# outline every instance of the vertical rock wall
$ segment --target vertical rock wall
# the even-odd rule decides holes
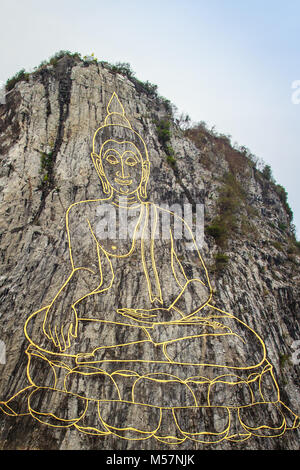
[[[226,155],[226,148],[208,137],[199,150],[172,122],[171,144],[175,153],[176,165],[169,162],[157,134],[157,122],[169,116],[164,103],[140,90],[126,77],[109,72],[104,66],[82,63],[65,56],[56,66],[45,66],[30,76],[29,82],[19,82],[8,96],[6,105],[0,106],[0,131],[1,173],[0,177],[1,219],[1,255],[2,265],[0,281],[1,310],[0,317],[0,338],[6,345],[6,364],[0,364],[0,400],[5,401],[26,386],[27,343],[23,329],[25,321],[31,313],[49,304],[64,281],[69,268],[69,254],[65,223],[65,211],[74,202],[102,197],[102,189],[91,161],[92,136],[105,117],[107,104],[113,92],[118,94],[133,128],[143,136],[147,145],[151,164],[151,173],[148,192],[150,200],[158,204],[204,204],[206,226],[210,225],[218,210],[218,200],[225,176],[230,170],[230,163]],[[246,165],[236,176],[246,193],[239,209],[238,227],[229,237],[226,245],[221,250],[214,237],[207,231],[201,250],[210,274],[214,295],[213,305],[232,313],[252,328],[264,339],[270,361],[273,365],[283,401],[295,412],[299,414],[299,365],[291,363],[293,341],[300,339],[299,317],[300,311],[299,255],[291,254],[289,240],[289,218],[278,195],[254,169]],[[0,448],[76,449],[80,448],[133,449],[162,449],[167,445],[150,439],[138,442],[127,441],[111,436],[99,437],[84,435],[74,428],[57,429],[45,426],[28,416],[14,418],[1,413],[0,422]],[[276,439],[253,438],[243,443],[221,442],[215,448],[271,449],[276,448],[299,449],[299,432],[295,429]],[[208,448],[205,444],[187,441],[180,448]],[[222,250],[227,257],[225,263],[218,264],[216,256]],[[287,227],[285,234],[278,226],[279,221]]]

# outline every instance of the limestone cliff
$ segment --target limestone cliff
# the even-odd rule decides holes
[[[69,251],[65,220],[67,208],[75,202],[100,198],[105,196],[90,157],[94,132],[104,120],[110,98],[116,92],[135,131],[143,137],[148,148],[151,170],[148,187],[149,200],[159,205],[204,204],[205,235],[201,252],[208,270],[213,292],[211,305],[232,314],[255,331],[264,340],[268,359],[273,366],[282,401],[296,414],[300,415],[299,365],[292,362],[293,342],[300,339],[299,317],[300,313],[300,255],[292,233],[290,212],[277,186],[268,181],[245,154],[232,148],[227,140],[209,133],[202,127],[184,132],[173,119],[169,104],[146,86],[103,64],[66,56],[53,65],[44,65],[15,85],[7,96],[6,104],[0,106],[1,202],[1,249],[2,267],[0,281],[1,310],[0,315],[0,338],[6,349],[6,362],[0,365],[0,399],[3,403],[29,385],[26,375],[28,341],[24,334],[24,325],[29,315],[51,303],[70,271]],[[166,414],[159,440],[148,435],[142,440],[125,440],[103,431],[103,435],[85,434],[75,427],[50,427],[27,414],[27,396],[12,407],[13,413],[25,416],[12,416],[0,410],[0,449],[200,449],[204,448],[231,449],[299,449],[299,429],[288,430],[275,438],[253,437],[243,440],[225,439],[215,444],[205,444],[196,440],[180,438],[174,430],[174,422]],[[238,350],[222,343],[217,346],[226,350],[219,352],[211,342],[206,346],[214,355],[225,354],[231,364],[239,363]],[[132,278],[119,284],[120,296],[124,301],[132,295],[130,285],[140,280]],[[45,387],[52,385],[42,363],[36,365],[36,373]],[[244,355],[249,361],[259,353],[251,339]],[[166,394],[165,400],[170,402],[182,390],[174,391],[180,382],[176,381]],[[227,393],[219,389],[216,404],[221,407]],[[144,421],[155,428],[155,418],[145,412]],[[82,377],[73,381],[71,387],[82,387]],[[63,403],[65,408],[86,405]],[[112,407],[106,412],[111,415],[119,411]],[[152,360],[151,353],[145,352],[144,359]],[[97,308],[91,302],[82,309]],[[118,421],[129,419],[125,412]],[[169,443],[161,436],[173,436]],[[186,424],[189,418],[177,418]],[[150,383],[146,395],[152,393]],[[193,259],[192,270],[198,263]]]

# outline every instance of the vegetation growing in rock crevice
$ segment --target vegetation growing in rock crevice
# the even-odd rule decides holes
[[[244,174],[252,168],[256,166],[258,162],[258,158],[254,155],[245,146],[231,145],[231,136],[219,133],[216,132],[213,128],[209,130],[205,122],[204,121],[188,126],[185,119],[184,122],[184,135],[192,141],[199,150],[202,150],[209,143],[214,153],[222,152],[227,163],[229,171],[234,174]],[[216,162],[211,161],[204,155],[202,155],[203,164],[209,168]]]
[[[148,81],[144,82],[136,78],[135,73],[128,62],[119,62],[112,64],[106,61],[99,61],[93,54],[84,57],[78,52],[73,53],[67,50],[61,50],[50,57],[48,61],[42,61],[37,68],[35,67],[33,74],[37,73],[48,66],[56,67],[61,59],[65,57],[68,57],[74,60],[74,62],[81,62],[86,65],[93,64],[99,65],[108,70],[114,74],[119,74],[127,77],[135,86],[138,92],[144,92],[148,97],[156,100],[163,104],[167,113],[172,115],[174,106],[169,100],[158,94],[158,86]],[[21,81],[28,81],[31,74],[23,69],[11,78],[6,81],[6,90],[9,91],[13,89],[16,84]]]
[[[206,227],[206,233],[214,238],[218,246],[223,248],[227,246],[227,242],[231,235],[239,229],[239,223],[242,207],[246,208],[246,194],[241,184],[232,173],[229,172],[224,174],[221,185],[218,191],[217,206],[217,216],[212,220],[211,224]]]
[[[176,162],[175,156],[175,152],[171,144],[172,130],[171,122],[170,117],[166,117],[159,120],[155,120],[154,123],[156,126],[156,131],[158,139],[166,155],[166,160],[172,169],[177,182],[181,188],[185,196],[194,209],[195,204],[192,195],[189,190],[183,182],[181,178],[179,169]]]
[[[267,180],[278,196],[286,211],[291,222],[293,219],[293,213],[288,203],[288,195],[285,189],[282,185],[276,183],[275,179],[274,179],[270,165],[265,165],[261,173],[263,177]]]
[[[163,149],[167,156],[167,161],[172,167],[176,167],[175,152],[171,144],[171,124],[169,119],[165,118],[158,121],[155,121],[157,136],[160,144],[162,145]]]
[[[45,66],[50,65],[56,67],[60,59],[61,59],[66,56],[75,60],[79,62],[81,59],[81,54],[77,52],[73,53],[69,51],[62,50],[52,55],[54,56],[50,57],[49,61],[44,61],[38,66],[36,70],[37,70]]]
[[[210,141],[216,151],[222,150],[230,172],[235,175],[244,173],[247,169],[252,168],[256,170],[256,175],[267,184],[271,185],[279,197],[291,221],[293,218],[293,214],[287,200],[287,193],[284,187],[276,183],[272,173],[271,167],[263,162],[264,161],[253,154],[245,146],[231,145],[231,136],[218,133],[212,128],[211,130],[208,129],[205,122],[202,121],[184,129],[184,135],[190,139],[201,151],[204,145]]]
[[[262,187],[263,193],[266,195],[269,189],[277,194],[289,220],[288,225],[282,221],[278,221],[277,228],[287,236],[298,251],[300,243],[296,240],[295,231],[295,227],[292,223],[293,217],[293,213],[288,203],[288,195],[284,187],[276,182],[273,176],[271,167],[263,162],[264,161],[254,155],[245,146],[231,145],[231,136],[229,136],[217,133],[213,128],[210,131],[204,121],[194,124],[190,124],[187,118],[182,120],[183,124],[182,130],[185,136],[191,140],[201,152],[201,160],[205,168],[211,170],[215,164],[214,155],[218,152],[222,154],[228,165],[229,173],[236,179],[241,177],[246,178],[253,174]],[[206,228],[206,231],[215,238],[218,244],[222,245],[229,235],[229,224],[225,221],[234,218],[234,212],[235,208],[228,206],[226,211],[214,219],[210,226]],[[249,232],[250,224],[242,220],[241,228],[244,233]],[[247,214],[252,218],[254,214],[252,206],[246,205]],[[230,204],[238,202],[236,198],[232,197],[226,200]],[[233,210],[232,217],[228,214]],[[255,234],[255,229],[252,223],[252,227]]]
[[[285,368],[287,364],[291,363],[290,362],[290,356],[288,354],[282,353],[280,354],[279,355],[279,365],[281,370]]]
[[[114,74],[120,74],[126,77],[132,81],[139,90],[146,93],[150,97],[158,97],[157,89],[158,91],[158,86],[147,81],[145,82],[141,81],[135,77],[135,73],[131,67],[130,63],[122,62],[118,62],[114,64],[111,64],[105,61],[99,63],[106,68]]]
[[[289,217],[290,221],[294,220],[293,219],[293,213],[288,203],[287,196],[288,198],[288,195],[285,189],[282,185],[274,183],[273,184],[274,185],[273,187],[284,207]]]
[[[211,271],[216,273],[217,274],[221,273],[227,266],[230,260],[229,256],[221,252],[218,252],[215,256],[215,258],[214,265],[210,267],[210,269]]]
[[[12,90],[16,84],[17,83],[21,81],[26,81],[28,82],[30,74],[25,72],[25,69],[22,69],[12,77],[6,81],[6,91],[8,92]]]
[[[46,186],[51,186],[53,182],[53,151],[52,151],[48,153],[44,152],[40,152],[40,168],[39,172],[42,178],[39,188],[40,189],[41,189]]]

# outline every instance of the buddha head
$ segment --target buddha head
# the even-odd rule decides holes
[[[133,130],[125,115],[124,109],[117,96],[114,92],[107,107],[107,115],[103,125],[95,131],[93,142],[93,151],[91,155],[95,167],[102,184],[103,191],[107,196],[112,196],[114,192],[122,196],[127,196],[135,194],[140,200],[147,199],[146,187],[149,176],[150,164],[147,149],[145,143],[139,134]]]

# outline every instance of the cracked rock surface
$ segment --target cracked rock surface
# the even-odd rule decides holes
[[[85,64],[64,56],[55,67],[47,66],[31,75],[29,81],[18,83],[8,96],[6,105],[0,105],[0,153],[1,157],[0,184],[1,275],[0,280],[0,338],[6,346],[6,364],[0,364],[0,401],[7,400],[28,384],[26,377],[27,357],[25,353],[28,344],[23,328],[29,315],[50,303],[60,288],[70,270],[68,242],[65,223],[65,212],[73,202],[103,197],[102,188],[90,157],[93,134],[106,117],[106,108],[112,93],[116,92],[133,127],[145,140],[152,165],[148,188],[149,200],[160,206],[164,205],[203,204],[205,227],[209,227],[220,209],[219,199],[226,173],[233,171],[226,144],[208,135],[202,145],[197,147],[171,119],[171,142],[177,164],[169,163],[157,134],[157,122],[170,117],[163,101],[149,96],[126,77],[112,73],[100,64]],[[299,365],[292,362],[293,342],[300,339],[300,254],[290,250],[291,228],[289,215],[273,187],[260,176],[255,168],[247,165],[240,171],[236,171],[235,176],[245,191],[236,220],[236,229],[228,235],[227,242],[222,248],[206,229],[200,248],[209,273],[213,291],[212,305],[231,313],[255,331],[264,340],[269,361],[273,366],[282,401],[296,414],[300,414]],[[178,449],[172,443],[168,445],[157,440],[129,441],[110,435],[96,436],[82,434],[77,428],[51,428],[28,416],[8,416],[0,412],[0,449]],[[222,441],[212,447],[218,449],[299,449],[300,430],[292,430],[275,439],[252,438],[243,442]],[[229,365],[259,357],[258,346],[248,337],[248,347],[241,352],[230,343],[208,341],[202,354],[209,358],[227,356]],[[130,265],[123,265],[124,280],[120,284],[119,298],[107,299],[104,310],[119,308],[119,302],[133,302],[134,292],[144,288],[141,279],[133,273],[138,260],[133,258]],[[161,397],[151,381],[141,381],[136,384],[135,395],[176,404],[177,396],[184,396],[187,404],[192,398],[191,392],[178,381],[170,385]],[[217,433],[224,428],[227,418],[222,411],[215,416],[195,414],[187,416],[178,410],[177,419],[183,430],[189,421],[208,422]],[[134,406],[125,411],[116,402],[113,408],[103,407],[103,416],[107,423],[116,415],[115,424],[136,419]],[[98,393],[82,374],[73,372],[67,379],[69,390],[89,390],[90,397]],[[224,401],[234,399],[230,387],[215,386],[212,394],[215,406],[221,406]],[[83,414],[86,404],[83,398],[56,406],[54,397],[48,396],[55,406],[63,407],[67,417],[68,409]],[[44,386],[52,387],[51,376],[43,370],[43,360],[36,359],[36,372]],[[145,431],[156,427],[159,416],[145,408],[143,416]],[[137,344],[131,353],[133,358],[142,355],[147,361],[153,359],[154,351]],[[161,434],[176,434],[173,417],[166,411]],[[111,381],[102,377],[99,387],[107,397],[113,397],[117,390]],[[173,357],[189,358],[189,353],[176,344],[168,346],[168,353]],[[179,449],[206,449],[208,445],[186,439]],[[92,338],[103,335],[109,343],[111,334],[93,327],[85,337]],[[83,425],[92,427],[95,414],[91,407],[85,415]],[[92,298],[82,306],[82,315],[98,307]],[[156,335],[163,342],[170,333],[162,328]],[[250,391],[241,384],[238,394],[248,397]],[[226,262],[219,264],[216,255],[226,254]],[[245,410],[243,415],[249,424],[254,417]],[[126,330],[115,333],[128,341]],[[126,387],[131,387],[129,377],[127,382],[121,384],[126,395]],[[184,377],[185,372],[180,366],[175,375]],[[38,393],[32,399],[33,407],[40,399]],[[191,271],[196,267],[196,261],[191,259]],[[158,349],[154,352],[158,361],[161,353]],[[159,254],[163,266],[164,251]],[[241,329],[236,332],[247,336]],[[28,402],[24,399],[20,409]]]

